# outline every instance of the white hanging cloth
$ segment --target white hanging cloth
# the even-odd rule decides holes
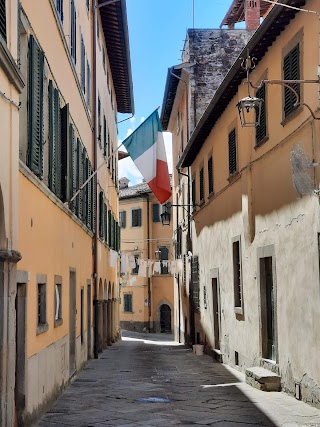
[[[109,265],[110,267],[114,267],[116,266],[116,262],[118,257],[118,253],[116,251],[112,250],[110,250],[109,257]]]
[[[147,261],[140,259],[138,261],[139,268],[138,272],[138,276],[143,277],[147,277]]]

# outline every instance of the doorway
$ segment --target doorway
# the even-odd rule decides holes
[[[25,407],[25,372],[26,350],[26,283],[17,283],[16,306],[16,359],[15,382],[15,403],[18,425],[21,425],[20,417]]]
[[[221,315],[220,292],[219,288],[218,279],[216,278],[212,278],[212,291],[213,313],[213,318],[214,340],[214,348],[218,350],[220,350],[220,327]]]
[[[170,307],[166,304],[163,304],[160,309],[160,323],[161,333],[171,333],[171,311]]]
[[[76,370],[76,273],[74,270],[70,270],[69,285],[69,374],[71,377]]]
[[[261,308],[261,319],[262,357],[271,360],[276,361],[276,330],[275,307],[275,290],[273,276],[273,261],[272,257],[267,257],[263,258],[260,258],[260,286]]]

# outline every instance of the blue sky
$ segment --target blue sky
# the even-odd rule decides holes
[[[119,125],[119,140],[121,141],[139,125],[143,119],[150,115],[157,107],[162,105],[168,67],[181,63],[181,51],[183,47],[187,29],[193,27],[193,0],[126,0],[129,30],[130,47],[135,107],[135,120],[129,120]],[[230,5],[233,0],[194,0],[194,28],[218,28]],[[141,176],[132,163],[131,159],[126,159],[119,162],[119,178],[126,175],[131,181],[129,185],[133,185],[141,181]],[[165,134],[168,162],[171,163],[171,139],[169,134]],[[119,115],[119,120],[127,117],[124,115]]]

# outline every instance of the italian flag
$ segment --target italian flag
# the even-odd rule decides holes
[[[168,167],[161,125],[157,109],[126,139],[123,143],[128,153],[144,178],[153,193],[161,204],[165,203],[171,196],[171,190]]]

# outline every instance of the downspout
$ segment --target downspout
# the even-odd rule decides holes
[[[98,275],[98,258],[97,254],[98,244],[98,205],[97,176],[96,178],[96,190],[95,195],[96,199],[95,208],[96,209],[95,214],[96,221],[95,222],[95,227],[93,239],[93,271],[94,293],[93,298],[94,316],[94,358],[98,358],[98,349],[97,345],[98,339],[98,316],[97,297]],[[92,110],[93,132],[93,146],[94,168],[95,172],[97,169],[97,137],[96,114],[96,105],[97,101],[96,90],[96,78],[97,80],[96,71],[96,42],[97,10],[97,0],[93,0],[92,5],[93,24],[92,27],[92,39],[93,61],[92,65],[93,87],[93,101]]]

